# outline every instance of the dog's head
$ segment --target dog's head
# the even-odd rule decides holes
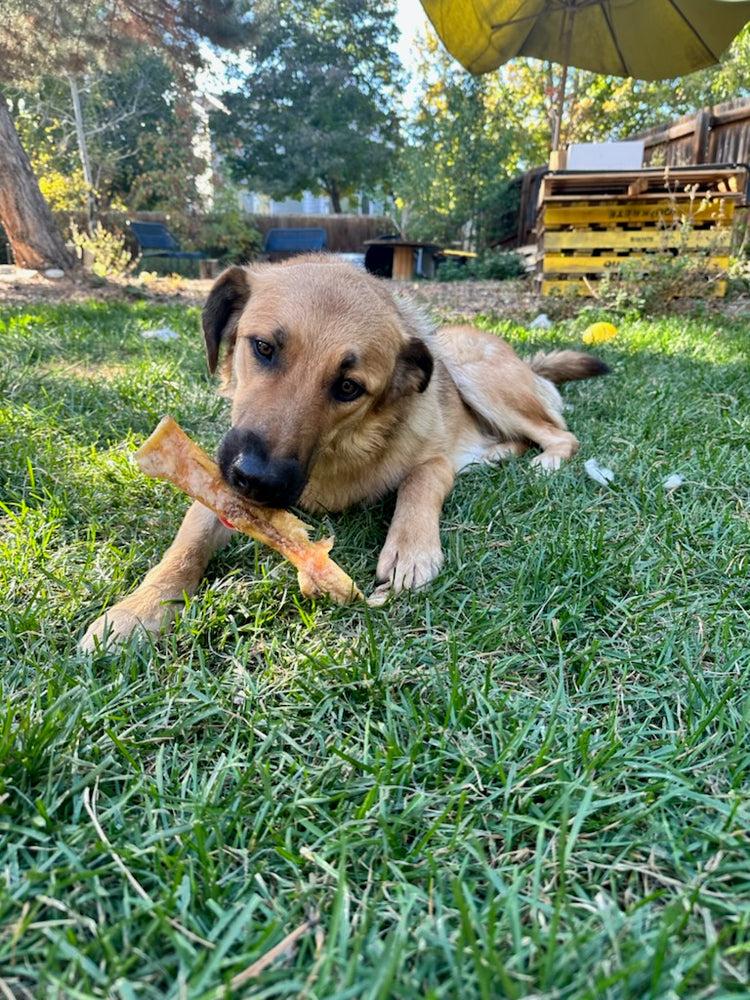
[[[283,264],[231,268],[218,278],[209,295],[202,318],[209,368],[215,372],[223,348],[224,391],[232,400],[232,427],[220,442],[218,458],[224,479],[234,488],[259,504],[286,508],[299,500],[320,460],[339,456],[343,462],[373,461],[387,445],[389,433],[410,398],[428,388],[434,362],[417,323],[397,305],[382,283],[356,268],[331,258],[297,258]]]

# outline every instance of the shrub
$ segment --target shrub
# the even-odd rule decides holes
[[[257,256],[262,244],[262,237],[247,216],[237,208],[222,212],[205,216],[201,219],[198,230],[194,238],[197,247],[209,257],[218,259],[222,265],[237,263],[245,263]]]
[[[84,263],[96,276],[104,278],[120,277],[132,269],[135,263],[132,255],[126,244],[123,234],[108,230],[99,224],[92,235],[81,231],[76,224],[72,222],[71,229],[73,242],[82,258]]]
[[[692,238],[695,227],[695,209],[707,207],[711,198],[699,198],[695,196],[686,207],[672,198],[671,213],[663,223],[663,234],[670,237],[659,250],[637,257],[625,258],[621,264],[605,273],[596,286],[595,293],[598,300],[609,312],[642,316],[663,314],[671,309],[675,298],[689,299],[704,298],[714,294],[718,283],[726,280],[728,275],[725,268],[718,267],[716,258],[725,257],[726,233],[719,229],[714,230],[708,245],[697,246]]]
[[[436,276],[440,281],[481,280],[509,280],[523,276],[525,272],[521,259],[516,253],[507,251],[490,250],[475,258],[459,260],[449,258],[439,264]]]
[[[476,262],[476,277],[480,280],[508,280],[520,277],[525,273],[521,258],[513,251],[489,250],[479,257]]]
[[[692,248],[684,248],[678,253],[667,251],[650,254],[643,259],[626,260],[618,267],[605,274],[596,286],[596,297],[600,305],[613,314],[640,316],[661,315],[673,309],[673,300],[706,298],[714,294],[718,282],[726,280],[727,272],[714,267],[711,262],[712,254],[710,250],[696,250]]]

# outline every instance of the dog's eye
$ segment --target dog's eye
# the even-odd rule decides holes
[[[254,350],[257,356],[264,361],[269,361],[273,359],[275,352],[273,345],[258,338],[252,340]]]
[[[363,386],[351,378],[344,377],[339,379],[333,384],[332,393],[335,399],[342,402],[350,402],[361,396],[365,391]]]

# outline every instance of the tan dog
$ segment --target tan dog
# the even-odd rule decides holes
[[[308,511],[335,511],[397,491],[395,511],[377,565],[375,599],[429,583],[441,568],[440,513],[457,471],[474,462],[492,462],[523,453],[530,444],[542,449],[531,463],[552,471],[578,450],[578,441],[564,426],[560,396],[553,384],[604,373],[608,367],[590,355],[569,351],[540,354],[525,364],[503,340],[468,326],[432,327],[414,307],[394,299],[388,284],[333,257],[299,257],[282,264],[230,268],[217,279],[202,314],[209,369],[215,372],[223,348],[224,392],[232,399],[232,426],[219,445],[218,460],[227,483],[256,502],[280,508],[297,504]],[[136,591],[94,622],[81,642],[89,650],[100,640],[123,641],[136,630],[157,635],[197,587],[212,556],[231,536],[211,511],[194,502],[168,552]]]

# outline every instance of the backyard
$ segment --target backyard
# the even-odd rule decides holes
[[[527,458],[462,474],[446,504],[442,523],[446,565],[434,585],[377,609],[302,600],[291,566],[243,536],[213,561],[206,581],[166,638],[106,655],[83,656],[75,646],[88,622],[136,585],[169,543],[188,501],[172,487],[144,479],[128,458],[166,412],[211,451],[229,419],[202,357],[198,297],[93,297],[85,290],[73,297],[32,295],[0,303],[0,436],[4,482],[0,503],[0,872],[0,997],[111,998],[249,997],[619,1000],[746,997],[750,988],[750,591],[748,322],[731,302],[666,316],[617,320],[618,336],[594,349],[613,369],[608,377],[564,387],[569,423],[581,441],[581,454],[554,476],[537,474]],[[530,328],[538,305],[523,300],[497,311],[480,287],[478,324],[507,338],[523,355],[542,347],[579,347],[587,324],[609,316],[573,310],[544,330]],[[336,534],[335,559],[367,590],[393,501],[314,521],[314,535]],[[598,484],[583,468],[589,457],[615,472],[610,485]],[[165,327],[177,334],[166,342],[143,334]]]

